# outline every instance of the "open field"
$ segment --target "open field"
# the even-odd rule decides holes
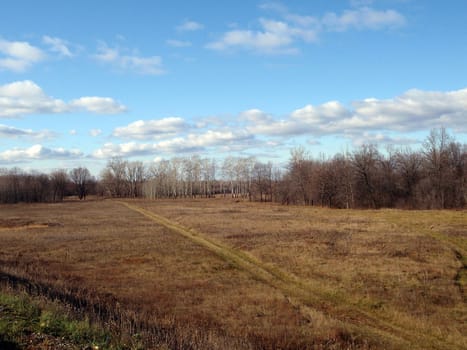
[[[147,347],[162,348],[295,348],[380,348],[467,349],[466,259],[467,255],[467,211],[336,210],[251,203],[218,198],[214,199],[142,201],[78,201],[50,204],[0,206],[0,270],[3,276],[34,289],[75,304],[91,312],[131,346],[145,342]]]

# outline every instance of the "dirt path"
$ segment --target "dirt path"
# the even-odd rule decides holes
[[[249,273],[255,278],[279,290],[295,305],[300,308],[305,316],[310,314],[311,309],[317,310],[333,318],[344,322],[348,328],[363,336],[367,335],[374,339],[384,339],[386,344],[390,344],[396,348],[425,349],[463,349],[461,344],[448,342],[444,339],[423,330],[417,330],[373,314],[353,304],[334,291],[313,286],[312,282],[301,279],[274,266],[267,264],[244,252],[232,248],[216,241],[190,228],[180,225],[150,211],[144,209],[132,203],[120,201],[120,203],[131,210],[136,211],[160,225],[164,226],[173,232],[181,235],[213,252],[236,267]]]

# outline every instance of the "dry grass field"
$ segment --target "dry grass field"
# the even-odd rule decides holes
[[[3,278],[29,289],[61,299],[92,314],[126,341],[129,347],[215,349],[380,349],[467,349],[466,267],[467,263],[467,211],[336,210],[254,203],[217,198],[212,199],[142,201],[93,200],[46,204],[0,206],[0,268]]]

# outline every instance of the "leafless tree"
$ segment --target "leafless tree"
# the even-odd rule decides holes
[[[252,174],[253,184],[252,197],[256,200],[268,202],[273,200],[273,167],[271,162],[266,163],[256,162],[254,165]]]
[[[77,167],[79,168],[75,168],[70,171],[70,177],[71,181],[75,184],[76,190],[76,192],[80,200],[82,200],[86,199],[86,196],[88,192],[88,186],[91,180],[91,175],[88,169],[84,167]]]
[[[306,205],[313,205],[314,203],[313,193],[315,189],[313,182],[315,175],[315,166],[314,162],[302,146],[291,151],[291,158],[289,164],[289,173],[290,175],[288,181],[292,181],[288,187],[290,192],[289,195],[290,199],[294,202],[301,202]]]
[[[352,162],[355,172],[355,191],[359,202],[362,206],[376,208],[380,207],[380,199],[378,196],[378,164],[380,160],[380,155],[375,145],[362,145],[358,150],[354,151],[352,158]]]
[[[121,157],[112,157],[108,162],[106,168],[104,168],[101,174],[101,180],[103,183],[104,187],[111,196],[118,197],[123,197],[127,195],[128,191],[128,186],[126,173],[127,161],[122,159]]]
[[[450,151],[450,145],[453,141],[451,137],[443,127],[439,129],[432,129],[429,135],[423,144],[423,153],[428,179],[429,185],[431,188],[429,200],[432,208],[447,208],[447,195],[448,189],[452,180],[451,176]]]
[[[398,183],[400,190],[400,195],[399,197],[404,207],[413,208],[417,208],[417,201],[416,190],[418,185],[422,179],[422,158],[421,154],[413,151],[409,148],[405,148],[396,152],[396,167],[399,180]]]
[[[134,161],[132,162],[125,162],[126,167],[125,170],[125,174],[127,185],[128,190],[127,195],[130,197],[142,197],[142,185],[145,179],[145,167],[141,161]]]
[[[69,177],[66,170],[62,169],[60,169],[52,172],[50,175],[51,186],[53,191],[53,201],[63,201],[65,195],[66,189],[67,184],[69,180]]]

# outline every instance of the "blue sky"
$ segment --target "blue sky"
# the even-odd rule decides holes
[[[462,0],[440,1],[395,0],[303,1],[274,2],[266,1],[64,1],[2,0],[0,14],[0,167],[45,170],[86,166],[96,173],[114,156],[151,163],[155,160],[195,154],[220,159],[229,156],[256,156],[262,161],[286,162],[292,148],[302,145],[313,155],[333,155],[367,143],[378,143],[383,150],[387,145],[417,148],[432,128],[445,127],[463,144],[467,139],[467,2]]]

